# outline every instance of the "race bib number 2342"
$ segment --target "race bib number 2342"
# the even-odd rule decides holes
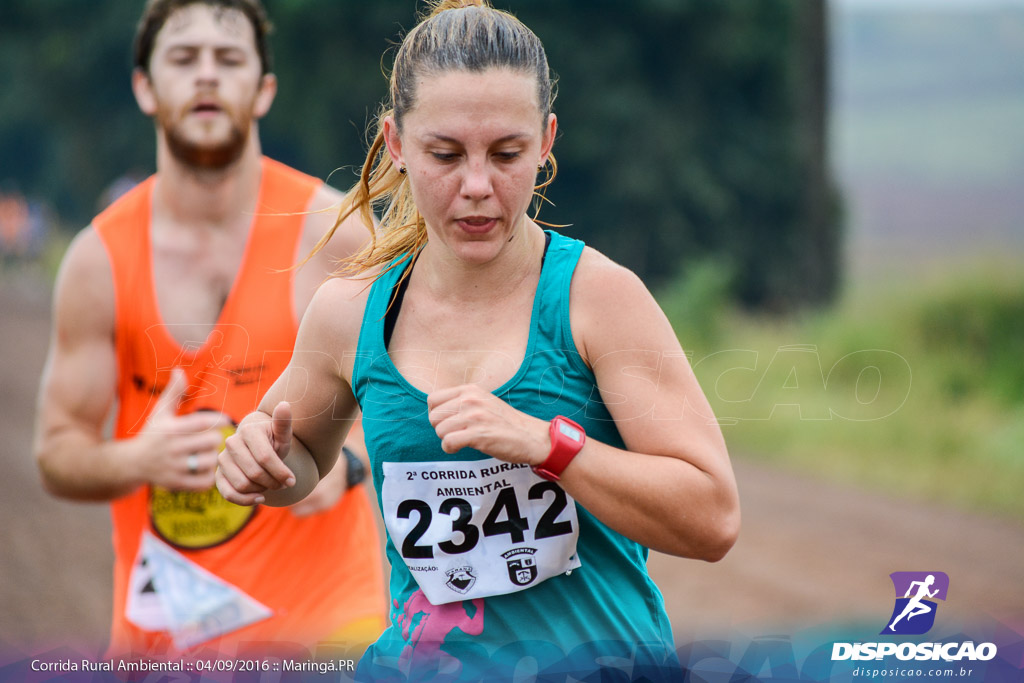
[[[475,461],[441,461],[417,463],[384,462],[382,496],[383,517],[391,539],[429,602],[437,604],[510,593],[530,588],[547,579],[580,566],[576,548],[579,531],[575,502],[561,487],[534,474],[529,466],[488,459]]]

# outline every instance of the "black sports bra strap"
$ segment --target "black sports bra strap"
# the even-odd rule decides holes
[[[388,348],[390,344],[390,340],[393,334],[399,312],[401,308],[411,275],[411,272],[405,274],[395,287],[390,303],[385,315],[383,330],[384,347]],[[545,242],[541,265],[543,269],[543,266],[546,254],[551,242],[551,233],[545,230]]]

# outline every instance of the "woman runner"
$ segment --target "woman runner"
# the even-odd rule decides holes
[[[667,319],[637,276],[579,241],[543,229],[527,215],[540,171],[553,178],[557,123],[546,55],[538,38],[515,17],[479,2],[445,0],[405,37],[396,54],[388,98],[361,176],[340,216],[382,207],[380,225],[371,245],[350,260],[346,272],[362,278],[334,278],[322,285],[304,317],[291,364],[268,392],[258,412],[247,416],[221,456],[217,480],[224,497],[240,504],[286,505],[301,499],[328,470],[359,407],[386,530],[391,576],[391,625],[360,661],[358,676],[365,680],[503,680],[525,670],[563,680],[616,669],[632,680],[682,679],[662,596],[646,573],[647,548],[711,562],[722,558],[736,540],[740,520],[737,490],[721,432]]]

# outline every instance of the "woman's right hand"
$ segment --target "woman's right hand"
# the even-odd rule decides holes
[[[228,438],[219,456],[215,480],[218,490],[225,499],[238,505],[254,505],[264,503],[266,492],[294,486],[296,481],[295,474],[283,463],[292,445],[292,415],[290,403],[281,401],[274,409],[272,415],[257,411],[249,415],[240,423],[236,433]]]

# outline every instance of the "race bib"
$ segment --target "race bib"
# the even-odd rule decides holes
[[[534,474],[528,465],[507,463],[490,457],[484,460],[411,463],[384,462],[382,494],[383,517],[392,541],[427,599],[434,605],[521,591],[581,566],[576,550],[579,528],[574,501],[561,487]]]
[[[215,546],[228,541],[244,528],[256,512],[257,506],[238,506],[224,499],[215,486],[203,491],[173,491],[160,487],[151,487],[149,508],[152,527],[159,537],[176,547],[187,549],[200,549]],[[234,427],[225,427],[222,431],[225,439],[234,432]]]

